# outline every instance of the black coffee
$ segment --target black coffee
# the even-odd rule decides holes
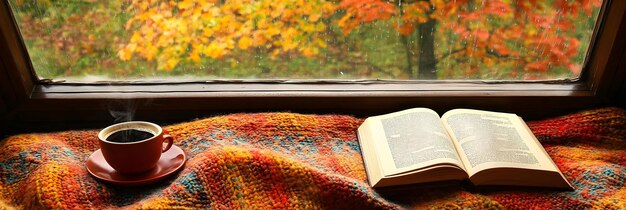
[[[135,129],[126,129],[128,130],[123,130],[117,131],[106,138],[107,141],[122,143],[125,143],[139,141],[144,140],[150,138],[154,136],[155,135],[149,132]]]

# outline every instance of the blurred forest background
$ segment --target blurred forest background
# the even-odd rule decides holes
[[[371,0],[130,0],[108,1],[86,0],[9,0],[38,77],[47,79],[98,80],[130,80],[175,78],[208,79],[435,79],[530,80],[573,78],[580,74],[603,0],[409,0],[405,1]]]

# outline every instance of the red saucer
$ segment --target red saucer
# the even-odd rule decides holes
[[[186,160],[186,156],[183,150],[173,144],[170,149],[161,155],[161,157],[155,168],[147,172],[135,175],[120,174],[109,165],[105,160],[100,149],[96,150],[88,159],[86,163],[86,167],[90,174],[99,179],[106,182],[117,185],[130,186],[144,185],[160,181],[168,177],[182,168]]]

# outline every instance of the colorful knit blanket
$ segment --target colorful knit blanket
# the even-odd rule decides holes
[[[596,208],[603,209],[626,208],[626,111],[616,108],[602,108],[540,121],[528,122],[531,128],[566,177],[575,186],[575,191],[560,191],[540,189],[471,189],[462,185],[410,189],[387,192],[376,191],[368,186],[355,130],[364,119],[338,115],[309,115],[286,113],[233,114],[166,126],[176,143],[189,157],[183,170],[160,183],[139,187],[121,187],[101,182],[88,173],[85,162],[91,153],[98,149],[97,130],[88,130],[16,135],[0,141],[0,208],[32,209],[37,208],[70,209],[145,208],[151,209],[194,208],[241,209],[388,209],[415,208],[503,208],[526,209],[531,208],[564,209]]]

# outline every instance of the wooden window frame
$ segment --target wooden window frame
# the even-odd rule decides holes
[[[6,1],[0,2],[0,125],[4,134],[82,128],[96,128],[112,123],[115,119],[110,115],[111,110],[125,110],[132,108],[134,119],[164,123],[185,121],[213,115],[237,112],[253,112],[284,111],[322,114],[327,113],[348,114],[360,117],[390,112],[413,107],[428,107],[440,112],[459,107],[511,112],[517,113],[528,119],[548,117],[598,106],[624,106],[626,102],[626,15],[626,1],[609,0],[601,12],[602,24],[598,27],[584,73],[579,80],[565,83],[535,82],[442,81],[383,82],[373,81],[348,81],[338,82],[328,81],[308,82],[304,81],[258,82],[194,82],[173,84],[161,83],[64,84],[39,81],[34,73],[24,44]]]

